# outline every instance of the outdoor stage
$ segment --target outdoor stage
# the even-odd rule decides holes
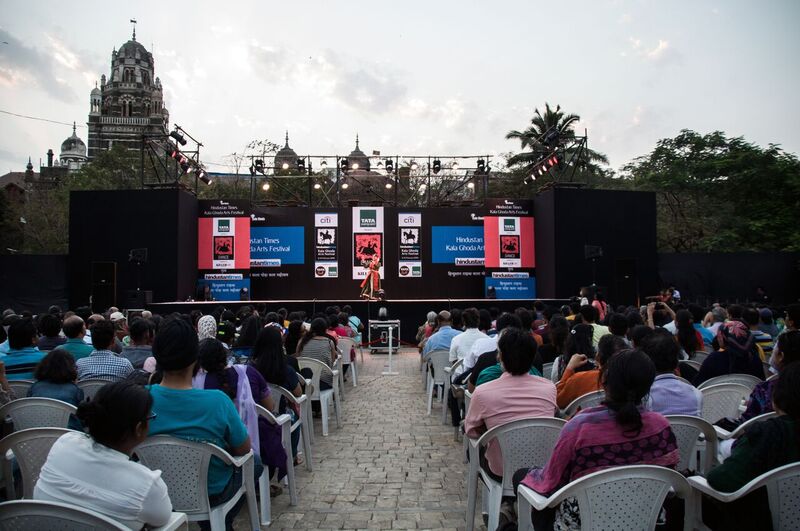
[[[363,320],[366,328],[369,321],[378,320],[378,310],[386,307],[388,320],[401,320],[401,340],[408,343],[416,343],[415,336],[418,328],[425,320],[428,311],[450,310],[454,308],[465,309],[473,306],[479,309],[496,307],[502,311],[512,311],[519,307],[532,308],[532,299],[412,299],[402,300],[368,301],[360,299],[346,300],[310,299],[308,300],[267,300],[186,302],[179,301],[148,304],[148,309],[163,315],[173,312],[188,313],[196,309],[210,314],[217,306],[223,306],[235,312],[240,306],[265,304],[267,313],[284,307],[289,311],[305,311],[309,317],[317,312],[323,312],[327,307],[336,305],[340,306],[349,305],[353,308],[353,314]],[[549,305],[559,306],[568,302],[562,299],[538,299]]]

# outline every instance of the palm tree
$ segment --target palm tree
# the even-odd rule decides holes
[[[580,115],[572,114],[565,114],[558,104],[553,110],[547,102],[543,115],[537,107],[529,126],[523,131],[513,130],[508,132],[505,138],[519,140],[523,151],[512,156],[507,161],[508,165],[527,173],[532,172],[536,164],[540,162],[558,146],[565,160],[575,160],[579,167],[584,167],[590,174],[600,170],[600,165],[608,164],[608,159],[604,154],[588,149],[584,146],[582,150],[576,145],[574,127],[580,119]],[[551,172],[556,173],[555,168]]]

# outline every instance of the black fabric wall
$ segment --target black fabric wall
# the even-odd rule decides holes
[[[12,308],[18,313],[26,310],[36,313],[46,311],[50,305],[59,305],[65,310],[68,306],[67,273],[67,255],[0,255],[0,309]]]
[[[648,192],[597,190],[557,187],[543,192],[535,198],[537,281],[537,296],[544,298],[567,298],[577,294],[580,287],[592,284],[593,280],[606,294],[608,300],[616,304],[634,304],[639,297],[653,294],[657,288],[656,215],[655,194]],[[594,275],[592,261],[585,258],[584,245],[601,246],[604,254],[594,262]]]
[[[137,267],[127,261],[131,248],[148,248],[148,263],[141,267],[141,289],[153,291],[153,301],[183,300],[192,295],[197,272],[197,200],[191,193],[178,190],[126,190],[122,191],[83,191],[70,193],[70,246],[68,274],[70,290],[69,299],[72,307],[88,304],[92,288],[92,261],[116,262],[116,306],[126,306],[126,292],[137,288]]]
[[[685,300],[695,300],[703,304],[718,301],[744,302],[753,299],[756,286],[763,286],[776,305],[788,304],[800,300],[800,253],[659,253],[659,273],[662,285],[675,285]]]

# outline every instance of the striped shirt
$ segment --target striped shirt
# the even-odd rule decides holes
[[[333,341],[328,338],[312,338],[303,347],[302,351],[300,351],[299,356],[311,358],[322,362],[332,368],[331,350],[334,348]],[[330,373],[325,373],[320,376],[320,380],[332,386],[332,377]]]
[[[46,354],[40,351],[36,347],[30,346],[20,349],[10,349],[7,355],[0,355],[0,360],[4,363],[6,375],[8,380],[32,380],[35,368],[39,362]]]
[[[129,359],[119,357],[112,351],[106,350],[95,350],[89,357],[80,359],[76,363],[78,374],[78,380],[92,379],[96,378],[118,381],[126,378],[135,371]]]

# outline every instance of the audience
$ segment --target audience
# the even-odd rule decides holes
[[[37,343],[37,347],[42,351],[50,351],[66,342],[66,338],[60,335],[62,324],[60,318],[56,315],[48,313],[40,316],[38,324],[39,328],[40,336]]]
[[[66,350],[71,354],[76,361],[89,356],[94,349],[91,345],[85,343],[84,338],[86,334],[86,327],[83,319],[76,315],[65,318],[62,327],[66,340],[59,348]]]
[[[160,526],[167,523],[171,515],[172,507],[167,488],[158,470],[153,471],[130,459],[135,447],[146,439],[150,423],[155,416],[151,411],[153,399],[146,389],[128,381],[108,384],[99,390],[92,401],[82,402],[78,407],[77,416],[87,428],[88,434],[73,432],[61,436],[54,444],[40,473],[34,489],[34,499],[64,503],[98,512],[133,529],[140,529],[144,526]]]
[[[464,332],[454,336],[451,341],[449,351],[450,351],[449,360],[451,363],[456,361],[465,359],[471,350],[476,341],[482,338],[488,339],[487,335],[479,330],[480,319],[480,315],[477,309],[473,307],[465,310],[462,314],[462,318],[465,328]],[[456,377],[466,369],[463,365],[461,370],[458,370],[451,376]]]
[[[609,334],[601,338],[596,355],[593,361],[583,354],[577,353],[572,355],[562,377],[556,386],[557,390],[557,403],[560,409],[564,409],[574,400],[584,395],[601,389],[601,375],[603,367],[614,354],[628,347],[622,338]],[[580,367],[585,370],[579,371]]]
[[[129,345],[123,347],[121,356],[129,361],[135,370],[142,369],[146,359],[152,356],[152,342],[154,338],[155,328],[152,322],[148,320],[140,318],[135,318],[131,324],[129,329],[130,339]]]
[[[740,321],[728,321],[718,328],[716,339],[720,349],[712,353],[704,360],[698,373],[693,382],[696,387],[709,379],[718,376],[735,373],[749,374],[764,379],[764,370],[762,362],[757,352],[754,337],[746,325]]]
[[[648,464],[675,468],[680,460],[677,442],[668,422],[661,414],[640,409],[643,399],[647,395],[656,375],[656,369],[648,356],[639,350],[626,350],[611,357],[602,375],[602,384],[606,397],[603,405],[582,410],[564,426],[554,451],[544,468],[521,469],[514,474],[514,485],[522,484],[543,495],[548,495],[572,481],[588,474],[620,464]],[[557,517],[560,529],[580,529],[580,518],[575,501],[567,500],[556,510],[534,511],[533,522],[536,529],[553,529]],[[604,447],[604,454],[598,459],[588,459],[586,455],[593,454],[596,447]]]
[[[759,329],[759,321],[760,323],[759,312],[754,308],[745,308],[743,315],[742,320],[748,327],[759,350],[759,354],[762,361],[769,361],[771,357],[773,349],[773,339],[771,335],[766,333]]]
[[[462,332],[451,327],[451,312],[444,310],[437,315],[437,324],[438,328],[436,332],[430,335],[425,343],[422,353],[424,360],[429,360],[431,351],[438,350],[449,350],[452,342],[453,338],[462,333]]]
[[[33,379],[34,369],[45,355],[36,346],[38,339],[35,326],[30,318],[21,318],[11,322],[8,331],[9,352],[1,358],[5,366],[5,373],[8,380],[28,380]]]
[[[592,343],[593,339],[593,328],[589,325],[580,323],[573,326],[567,338],[565,351],[555,359],[552,369],[551,380],[555,383],[560,381],[568,363],[574,354],[582,354],[590,359],[594,358],[595,348]]]
[[[311,358],[321,362],[331,368],[338,355],[336,348],[335,341],[327,334],[328,322],[324,317],[319,317],[312,320],[310,329],[300,340],[297,347],[297,356]],[[332,389],[332,375],[329,373],[320,374],[320,390]],[[311,375],[305,368],[301,373],[306,372],[305,377],[310,379]]]
[[[84,400],[84,392],[76,385],[77,377],[77,371],[74,359],[69,352],[59,348],[50,352],[40,361],[35,370],[34,376],[36,380],[28,390],[27,397],[38,397],[56,399],[77,406]],[[69,422],[69,428],[75,430],[82,431],[83,427],[77,419],[73,417]]]
[[[94,350],[89,357],[82,358],[76,362],[78,374],[78,380],[93,379],[105,379],[111,381],[117,381],[127,378],[134,372],[134,368],[128,359],[119,357],[111,349],[116,340],[115,333],[115,326],[111,321],[101,320],[93,324],[90,328]]]
[[[580,314],[583,319],[583,323],[590,326],[592,329],[592,345],[597,348],[600,338],[610,333],[608,327],[598,324],[597,325],[598,317],[598,310],[593,306],[585,305],[580,307]]]
[[[644,339],[641,349],[648,355],[653,362],[657,373],[651,388],[647,402],[647,409],[665,415],[682,415],[701,416],[702,406],[702,395],[700,391],[688,383],[678,378],[677,373],[680,351],[680,347],[671,333],[663,329],[655,329],[651,335]]]
[[[567,341],[570,332],[569,323],[562,315],[556,314],[551,317],[548,323],[547,339],[541,347],[539,347],[538,352],[543,364],[552,363],[559,357],[565,353]]]

